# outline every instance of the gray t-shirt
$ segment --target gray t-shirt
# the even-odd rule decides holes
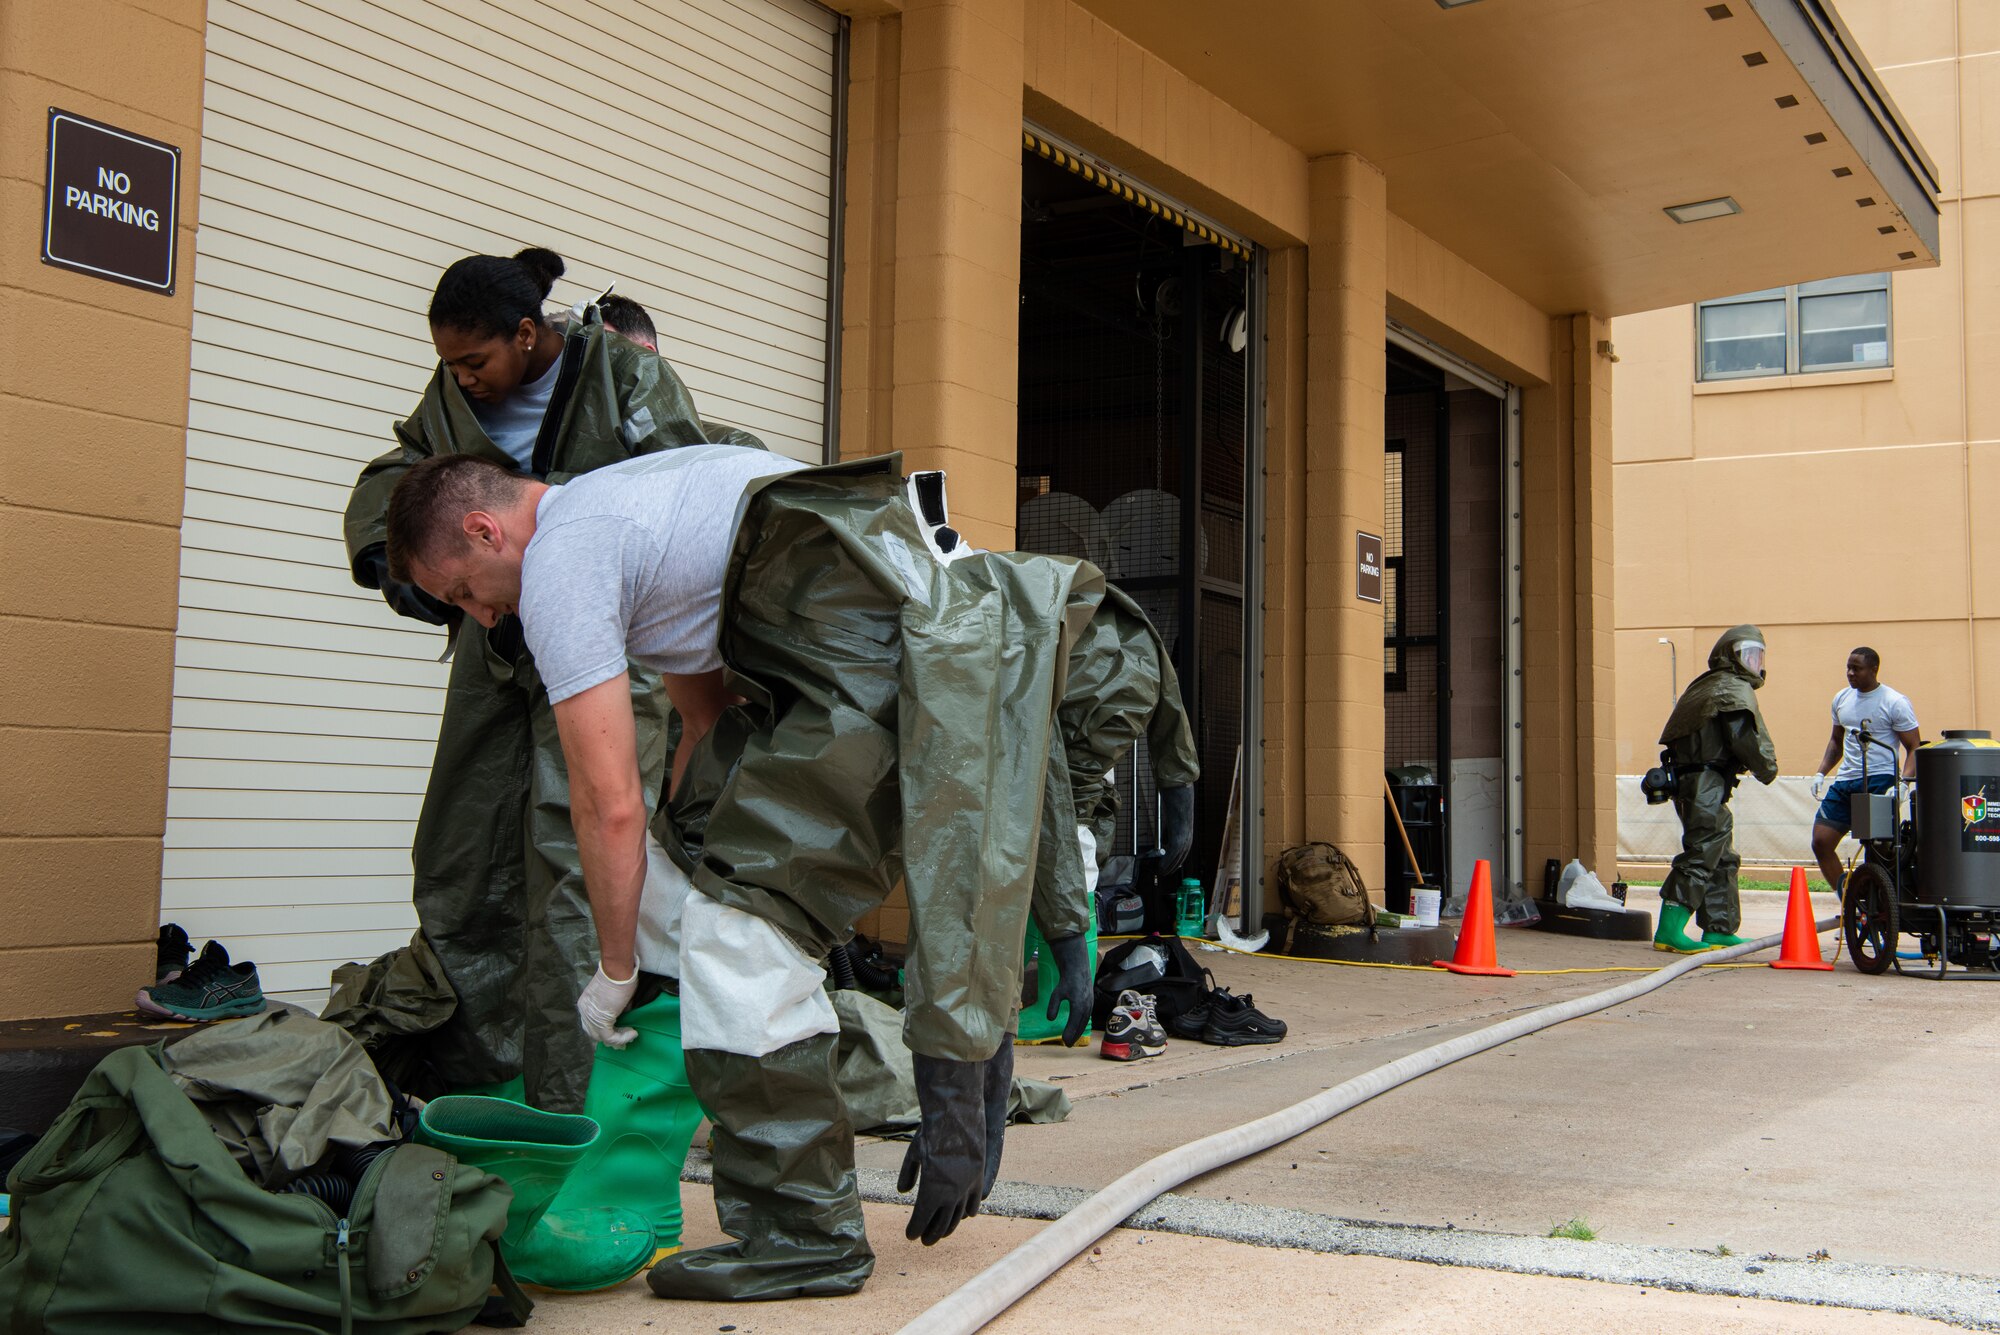
[[[526,637],[553,705],[626,672],[628,660],[663,673],[692,674],[719,668],[718,632],[722,585],[744,486],[753,479],[798,470],[802,465],[781,455],[756,449],[720,445],[683,447],[609,465],[546,491],[537,506],[537,530],[524,552],[519,611]]]
[[[1835,781],[1861,779],[1863,742],[1859,724],[1866,720],[1869,726],[1867,769],[1871,776],[1899,774],[1902,761],[1896,731],[1917,731],[1919,724],[1909,699],[1892,688],[1878,683],[1876,690],[1863,694],[1848,686],[1837,692],[1832,704],[1832,720],[1845,730],[1843,756]]]
[[[523,469],[531,469],[533,450],[560,374],[562,359],[559,355],[538,379],[522,384],[502,402],[490,405],[468,397],[467,402],[488,437]]]

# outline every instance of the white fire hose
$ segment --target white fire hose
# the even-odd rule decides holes
[[[897,1335],[972,1335],[1115,1227],[1176,1186],[1291,1139],[1395,1087],[1518,1038],[1635,999],[1704,966],[1730,961],[1781,944],[1780,933],[1735,946],[1686,956],[1639,979],[1589,995],[1543,1007],[1399,1058],[1282,1110],[1173,1149],[1151,1159],[1099,1191],[901,1328]],[[1821,933],[1838,925],[1839,918],[1831,917],[1814,924]]]

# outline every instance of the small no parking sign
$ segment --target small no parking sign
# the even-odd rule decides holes
[[[168,295],[175,288],[179,148],[53,107],[49,108],[43,263]]]

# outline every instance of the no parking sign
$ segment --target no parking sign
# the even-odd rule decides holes
[[[51,107],[49,111],[43,262],[163,294],[172,294],[175,284],[179,148]]]

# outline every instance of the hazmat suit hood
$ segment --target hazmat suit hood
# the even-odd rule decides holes
[[[1764,682],[1765,674],[1752,673],[1737,657],[1737,647],[1747,642],[1766,643],[1763,633],[1756,625],[1741,624],[1725,632],[1710,650],[1708,670],[1693,680],[1680,697],[1659,739],[1663,745],[1695,732],[1720,714],[1743,710],[1755,717],[1762,731],[1761,713],[1754,694]]]

